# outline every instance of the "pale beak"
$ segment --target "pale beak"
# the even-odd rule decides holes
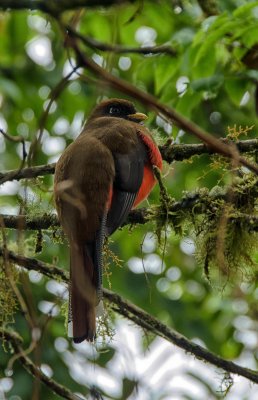
[[[147,119],[148,118],[147,115],[146,115],[142,113],[137,112],[137,113],[127,115],[127,118],[132,121],[140,123],[141,122]]]

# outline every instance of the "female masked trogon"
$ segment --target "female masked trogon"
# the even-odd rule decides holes
[[[119,99],[110,99],[99,104],[93,111],[77,139],[67,147],[57,163],[56,167],[54,188],[56,205],[60,222],[68,238],[70,247],[70,302],[68,324],[68,333],[73,339],[75,343],[79,343],[85,339],[90,341],[94,340],[96,332],[96,309],[102,297],[102,255],[104,238],[112,233],[122,225],[131,209],[135,207],[146,198],[156,183],[153,171],[153,165],[162,168],[162,160],[160,152],[149,131],[140,123],[147,118],[144,114],[136,112],[134,105],[130,101]]]

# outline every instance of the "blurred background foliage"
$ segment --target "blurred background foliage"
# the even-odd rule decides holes
[[[258,2],[245,0],[191,1],[162,0],[127,3],[107,8],[101,7],[65,12],[59,18],[75,27],[81,34],[107,44],[135,47],[162,45],[170,46],[172,52],[146,55],[130,52],[118,53],[85,46],[84,52],[107,70],[155,96],[217,137],[226,137],[229,127],[253,127],[243,139],[256,137],[258,66],[257,46],[258,42]],[[156,226],[154,221],[142,226],[125,227],[114,234],[109,244],[112,251],[121,261],[118,266],[111,259],[105,285],[191,339],[196,341],[221,356],[255,369],[257,365],[257,307],[258,289],[253,274],[250,280],[245,274],[236,282],[219,280],[208,282],[201,266],[195,258],[195,238],[190,224],[180,235],[168,227],[159,245],[155,234]],[[191,357],[138,329],[116,315],[110,314],[108,324],[114,336],[98,339],[95,349],[88,344],[74,346],[66,337],[64,303],[67,296],[63,285],[33,272],[22,273],[19,279],[21,292],[29,307],[36,328],[31,333],[21,312],[17,308],[12,326],[25,340],[25,348],[29,346],[32,334],[41,336],[38,346],[30,355],[35,363],[42,366],[44,372],[77,393],[87,396],[87,386],[96,385],[107,399],[217,399],[223,397],[223,376],[211,368],[195,361],[190,362]],[[106,97],[126,97],[120,93],[102,85],[87,71],[73,74],[63,90],[53,99],[53,92],[75,63],[73,54],[68,51],[57,19],[37,11],[11,11],[0,12],[0,127],[11,136],[20,136],[25,139],[27,152],[40,131],[43,139],[30,160],[31,166],[55,162],[63,150],[79,133],[84,120],[97,102]],[[223,163],[215,163],[217,157],[205,155],[164,166],[164,180],[169,194],[179,201],[187,191],[226,185],[231,181],[231,174],[223,169]],[[0,213],[5,214],[29,213],[32,217],[54,212],[52,185],[52,175],[37,179],[7,182],[0,187]],[[47,387],[38,384],[17,362],[8,366],[10,355],[8,345],[0,349],[0,399],[20,400],[58,398]],[[43,231],[42,252],[35,254],[37,232],[28,231],[21,235],[11,229],[7,231],[8,248],[67,269],[69,265],[68,247],[59,230]],[[147,125],[153,131],[158,142],[162,145],[171,136],[176,143],[196,143],[194,137],[169,124],[160,117],[137,104],[138,109],[149,114]],[[6,139],[0,134],[0,171],[19,168],[22,157],[22,145]],[[239,379],[225,397],[229,399],[255,399],[254,389],[243,379]],[[158,186],[148,199],[150,204],[159,204],[159,191]],[[51,99],[53,100],[48,114],[44,113]],[[258,262],[258,255],[253,253],[254,262]]]

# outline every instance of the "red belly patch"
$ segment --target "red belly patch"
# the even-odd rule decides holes
[[[145,165],[144,167],[144,171],[143,180],[140,188],[134,203],[133,208],[134,208],[144,200],[146,199],[146,198],[149,194],[154,186],[156,182],[151,165]]]

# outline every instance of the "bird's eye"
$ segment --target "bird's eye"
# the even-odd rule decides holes
[[[119,114],[120,112],[120,108],[115,106],[111,107],[110,106],[109,113],[113,115],[115,114]]]

